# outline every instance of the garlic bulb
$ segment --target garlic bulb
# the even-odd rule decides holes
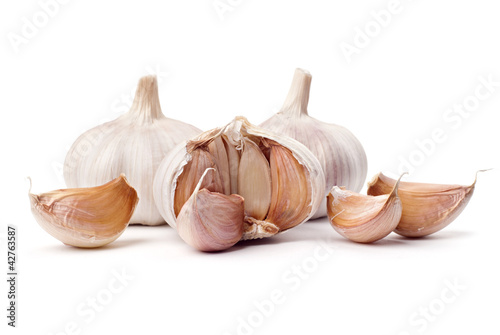
[[[139,80],[134,100],[130,111],[116,119],[91,129],[80,136],[71,147],[66,157],[64,165],[64,177],[68,187],[88,187],[103,184],[125,172],[131,185],[137,190],[140,200],[137,208],[130,222],[148,225],[157,225],[165,223],[154,203],[152,187],[155,172],[162,159],[177,144],[202,132],[195,127],[179,121],[167,118],[162,113],[159,100],[157,80],[155,76],[145,76]]]
[[[233,121],[224,127],[205,132],[193,139],[176,147],[161,163],[155,176],[154,187],[155,200],[160,213],[171,226],[176,227],[178,218],[190,196],[197,187],[228,195],[236,191],[244,198],[245,220],[245,228],[243,239],[250,239],[267,237],[289,229],[309,219],[317,209],[323,199],[324,183],[324,175],[319,162],[305,146],[294,140],[285,136],[281,136],[251,124],[243,117],[236,117]],[[198,182],[207,168],[215,168],[217,173],[207,174],[198,187]],[[217,216],[214,210],[212,215]]]
[[[477,178],[477,173],[476,178],[471,186],[434,184],[410,182],[401,182],[398,191],[403,207],[401,219],[395,230],[395,232],[403,236],[410,237],[422,237],[436,232],[444,228],[457,218],[467,205],[473,194]],[[378,195],[387,194],[397,182],[379,172],[368,184],[368,195]]]
[[[128,225],[138,201],[137,192],[128,183],[123,173],[117,178],[103,185],[90,188],[63,189],[49,192],[38,195],[29,193],[32,213],[41,227],[51,235],[65,244],[85,248],[93,248],[102,246],[112,242],[120,236]]]
[[[398,180],[389,194],[385,194],[377,196],[364,195],[335,186],[331,190],[327,197],[327,209],[329,221],[335,230],[343,236],[355,242],[366,243],[374,242],[383,238],[391,233],[396,227],[401,219],[402,209],[402,203],[398,196],[398,187],[400,180]]]
[[[203,180],[208,172],[217,173],[212,167],[205,171],[192,194],[182,208],[177,218],[177,230],[180,236],[185,242],[201,251],[218,251],[227,249],[235,244],[242,238],[244,225],[244,201],[242,197],[236,194],[228,195],[216,192],[211,192],[206,189],[200,190]]]
[[[334,185],[343,186],[355,192],[359,192],[365,182],[367,171],[367,159],[363,147],[350,131],[341,126],[322,122],[308,115],[307,107],[312,76],[307,71],[297,68],[287,97],[280,111],[269,119],[263,122],[260,126],[277,133],[292,137],[310,149],[320,162],[326,178],[325,191],[325,197],[322,205],[312,218],[316,218],[326,216],[326,195]]]

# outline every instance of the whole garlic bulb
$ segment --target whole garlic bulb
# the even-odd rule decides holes
[[[195,127],[185,123],[165,117],[161,110],[158,93],[158,86],[156,76],[145,76],[140,79],[138,85],[133,103],[129,111],[116,119],[91,129],[80,136],[74,143],[67,154],[64,165],[64,177],[68,187],[90,187],[103,184],[125,173],[130,185],[136,189],[140,200],[130,222],[148,225],[157,225],[165,223],[157,209],[153,197],[153,181],[155,172],[161,161],[170,150],[177,144],[202,132]]]
[[[361,144],[349,130],[341,126],[322,122],[308,115],[307,107],[312,76],[306,71],[302,69],[296,69],[292,84],[287,97],[280,111],[259,126],[277,133],[292,137],[310,149],[320,162],[326,178],[324,202],[312,218],[319,218],[327,215],[326,204],[326,196],[333,186],[343,186],[357,193],[362,189],[367,173],[367,160],[365,152]]]
[[[251,239],[268,237],[296,226],[306,221],[316,212],[324,197],[324,176],[320,163],[306,147],[294,139],[279,135],[251,124],[243,117],[236,117],[233,121],[224,127],[214,129],[203,133],[189,141],[178,145],[161,163],[156,174],[154,184],[154,195],[157,206],[161,214],[170,225],[178,229],[177,221],[185,210],[190,197],[197,188],[228,195],[236,193],[244,199],[245,225],[242,239]],[[214,208],[210,215],[215,218],[224,216]],[[216,173],[207,174],[202,178],[207,169],[215,169]],[[200,225],[194,222],[183,221],[183,225]],[[185,235],[183,239],[188,240]]]

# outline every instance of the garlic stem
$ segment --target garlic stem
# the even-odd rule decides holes
[[[289,90],[288,94],[282,107],[279,113],[282,113],[297,117],[303,115],[303,114],[308,115],[307,109],[310,89],[312,77],[308,71],[298,68],[295,71],[291,86]]]
[[[155,119],[165,118],[164,114],[162,113],[159,99],[157,77],[152,75],[148,75],[140,78],[136,91],[132,106],[129,112],[124,115],[132,121],[140,125],[153,123]]]
[[[476,186],[475,185],[477,181],[477,178],[479,173],[487,172],[493,170],[493,168],[488,168],[490,169],[485,169],[476,171],[475,178],[473,183],[472,186]]]

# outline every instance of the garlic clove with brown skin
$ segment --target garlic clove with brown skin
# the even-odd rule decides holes
[[[29,193],[32,213],[41,227],[51,235],[65,244],[77,247],[88,248],[99,247],[111,243],[121,235],[127,226],[139,200],[135,189],[129,185],[123,173],[117,178],[101,186],[86,188],[61,189],[37,195]]]
[[[215,158],[209,151],[200,148],[192,151],[192,159],[188,162],[184,168],[184,173],[179,176],[178,183],[184,185],[184,187],[178,187],[175,191],[175,196],[174,209],[177,216],[179,214],[184,204],[190,197],[196,188],[201,179],[203,183],[202,187],[214,192],[224,193],[224,186],[218,170],[203,178],[202,177],[207,169],[211,168],[215,169],[217,165]]]
[[[160,105],[157,80],[155,76],[144,76],[139,81],[133,103],[129,111],[116,119],[91,129],[78,137],[68,152],[64,164],[64,178],[68,187],[78,188],[83,187],[91,187],[101,185],[125,173],[130,183],[138,192],[140,200],[136,210],[131,220],[131,224],[157,225],[165,223],[157,208],[153,198],[153,185],[154,175],[161,161],[174,146],[202,132],[199,129],[183,122],[168,118],[163,114]]]
[[[269,148],[269,156],[272,178],[271,206],[266,221],[273,223],[282,230],[292,228],[296,222],[302,222],[306,220],[308,216],[308,212],[307,208],[312,195],[311,185],[308,183],[307,176],[302,165],[293,157],[293,153],[288,149],[271,140],[263,139],[263,146]]]
[[[402,203],[398,196],[399,179],[392,188],[391,193],[377,196],[364,195],[335,186],[331,190],[327,197],[327,211],[329,220],[333,228],[343,236],[355,242],[365,243],[369,243],[377,241],[389,235],[396,227],[400,221],[403,208]]]
[[[423,237],[434,233],[444,228],[457,218],[467,205],[473,194],[477,178],[476,174],[476,179],[473,184],[469,186],[436,184],[409,182],[401,182],[399,188],[398,193],[403,205],[403,210],[401,219],[395,230],[395,232],[403,236],[410,237]],[[368,189],[367,193],[375,196],[385,194],[395,185],[395,180],[379,173],[368,184]]]
[[[188,200],[186,201],[177,217],[177,230],[181,238],[187,243],[193,247],[201,251],[219,251],[227,249],[234,245],[242,238],[244,226],[244,201],[242,197],[238,195],[226,195],[222,193],[207,191],[209,190],[200,188],[207,173],[214,173],[215,169],[207,169],[203,174],[197,186]]]
[[[323,204],[319,208],[312,218],[319,218],[327,215],[326,208],[326,197],[332,186],[341,185],[355,192],[359,192],[362,188],[366,178],[367,170],[367,160],[365,152],[359,140],[347,129],[338,125],[326,123],[309,116],[307,109],[312,75],[303,69],[296,69],[291,86],[285,101],[280,111],[269,119],[263,122],[260,126],[271,131],[288,136],[305,145],[318,159],[323,169],[326,179]]]

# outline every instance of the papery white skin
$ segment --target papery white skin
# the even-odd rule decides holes
[[[306,147],[294,139],[284,136],[279,135],[275,133],[250,124],[246,118],[239,116],[226,126],[205,132],[194,138],[193,141],[204,137],[208,134],[225,134],[232,142],[236,143],[241,140],[242,135],[246,136],[251,135],[270,139],[289,149],[297,161],[306,168],[309,174],[309,182],[312,194],[309,206],[310,212],[307,217],[303,222],[307,221],[316,211],[322,202],[324,197],[325,179],[320,163]],[[154,182],[154,198],[159,211],[169,225],[176,227],[176,218],[174,210],[174,200],[178,177],[183,171],[184,166],[191,160],[191,156],[187,151],[186,147],[187,141],[175,147],[164,159],[158,168]]]
[[[72,146],[67,155],[64,166],[64,177],[68,187],[89,187],[103,184],[125,172],[130,184],[137,190],[140,200],[130,222],[148,225],[157,225],[165,223],[154,202],[153,195],[153,181],[155,172],[161,161],[175,145],[200,133],[199,129],[186,123],[165,117],[161,110],[158,93],[158,86],[156,76],[147,76],[140,79],[132,106],[129,112],[114,120],[89,130],[80,136]]]
[[[260,126],[271,131],[291,137],[303,144],[312,151],[321,164],[326,178],[325,189],[325,196],[322,204],[312,218],[326,217],[326,196],[333,186],[344,186],[348,189],[357,192],[361,190],[365,181],[367,173],[367,160],[365,152],[359,140],[347,129],[341,126],[320,121],[308,115],[307,107],[312,76],[306,71],[302,69],[296,69],[290,90],[281,110],[269,119],[263,122]]]

